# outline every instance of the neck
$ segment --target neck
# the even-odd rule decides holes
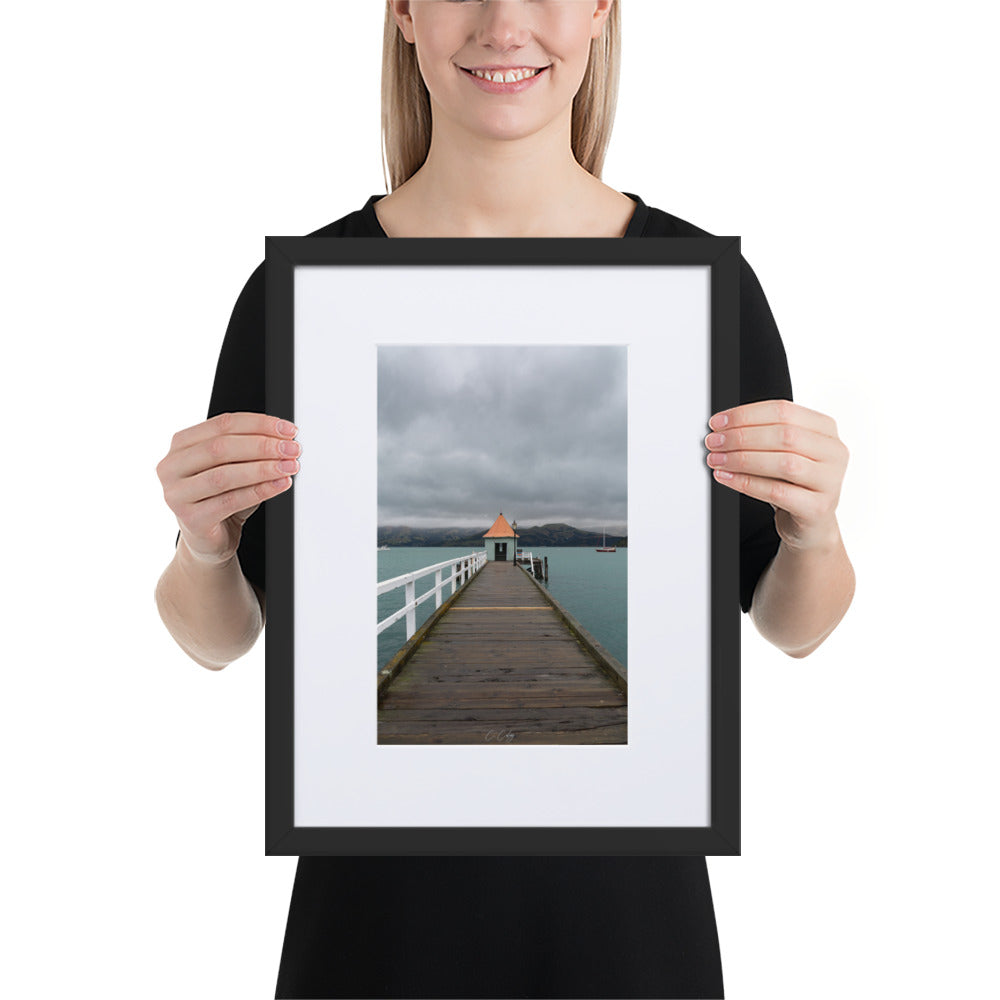
[[[556,220],[600,183],[575,160],[570,145],[569,126],[544,130],[512,141],[480,136],[451,127],[447,121],[435,124],[427,159],[417,172],[397,190],[414,196],[446,229],[461,237],[529,237],[553,232]]]

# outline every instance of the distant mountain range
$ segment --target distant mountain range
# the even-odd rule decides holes
[[[468,547],[481,548],[485,545],[483,536],[491,526],[486,524],[480,529],[458,528],[413,528],[406,526],[383,525],[377,528],[377,544],[392,547]],[[602,543],[602,533],[579,529],[562,523],[537,526],[518,526],[518,545],[523,549],[535,547],[599,547]],[[608,533],[607,546],[627,547],[627,536]]]

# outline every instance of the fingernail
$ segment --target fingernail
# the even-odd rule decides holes
[[[277,424],[277,429],[278,433],[289,436],[294,436],[297,432],[297,428],[290,422],[283,420],[279,420]]]
[[[727,426],[729,419],[727,414],[723,413],[714,415],[710,418],[709,425],[713,430],[718,430]]]
[[[713,433],[707,436],[706,441],[708,448],[715,448],[720,447],[724,444],[725,438],[724,434],[717,433]]]
[[[726,480],[732,479],[735,475],[733,473],[719,469],[715,469],[714,473],[718,478]]]

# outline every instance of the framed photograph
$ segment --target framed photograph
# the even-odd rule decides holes
[[[303,463],[290,490],[268,501],[266,667],[266,853],[277,855],[527,855],[740,854],[739,495],[713,483],[703,443],[710,414],[739,402],[740,240],[736,237],[603,239],[266,238],[266,410],[296,422]]]

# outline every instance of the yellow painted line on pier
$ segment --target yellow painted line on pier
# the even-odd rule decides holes
[[[451,611],[474,610],[478,611],[485,610],[546,610],[551,608],[550,604],[540,606],[481,606],[477,607],[471,606],[456,606],[452,607]]]

